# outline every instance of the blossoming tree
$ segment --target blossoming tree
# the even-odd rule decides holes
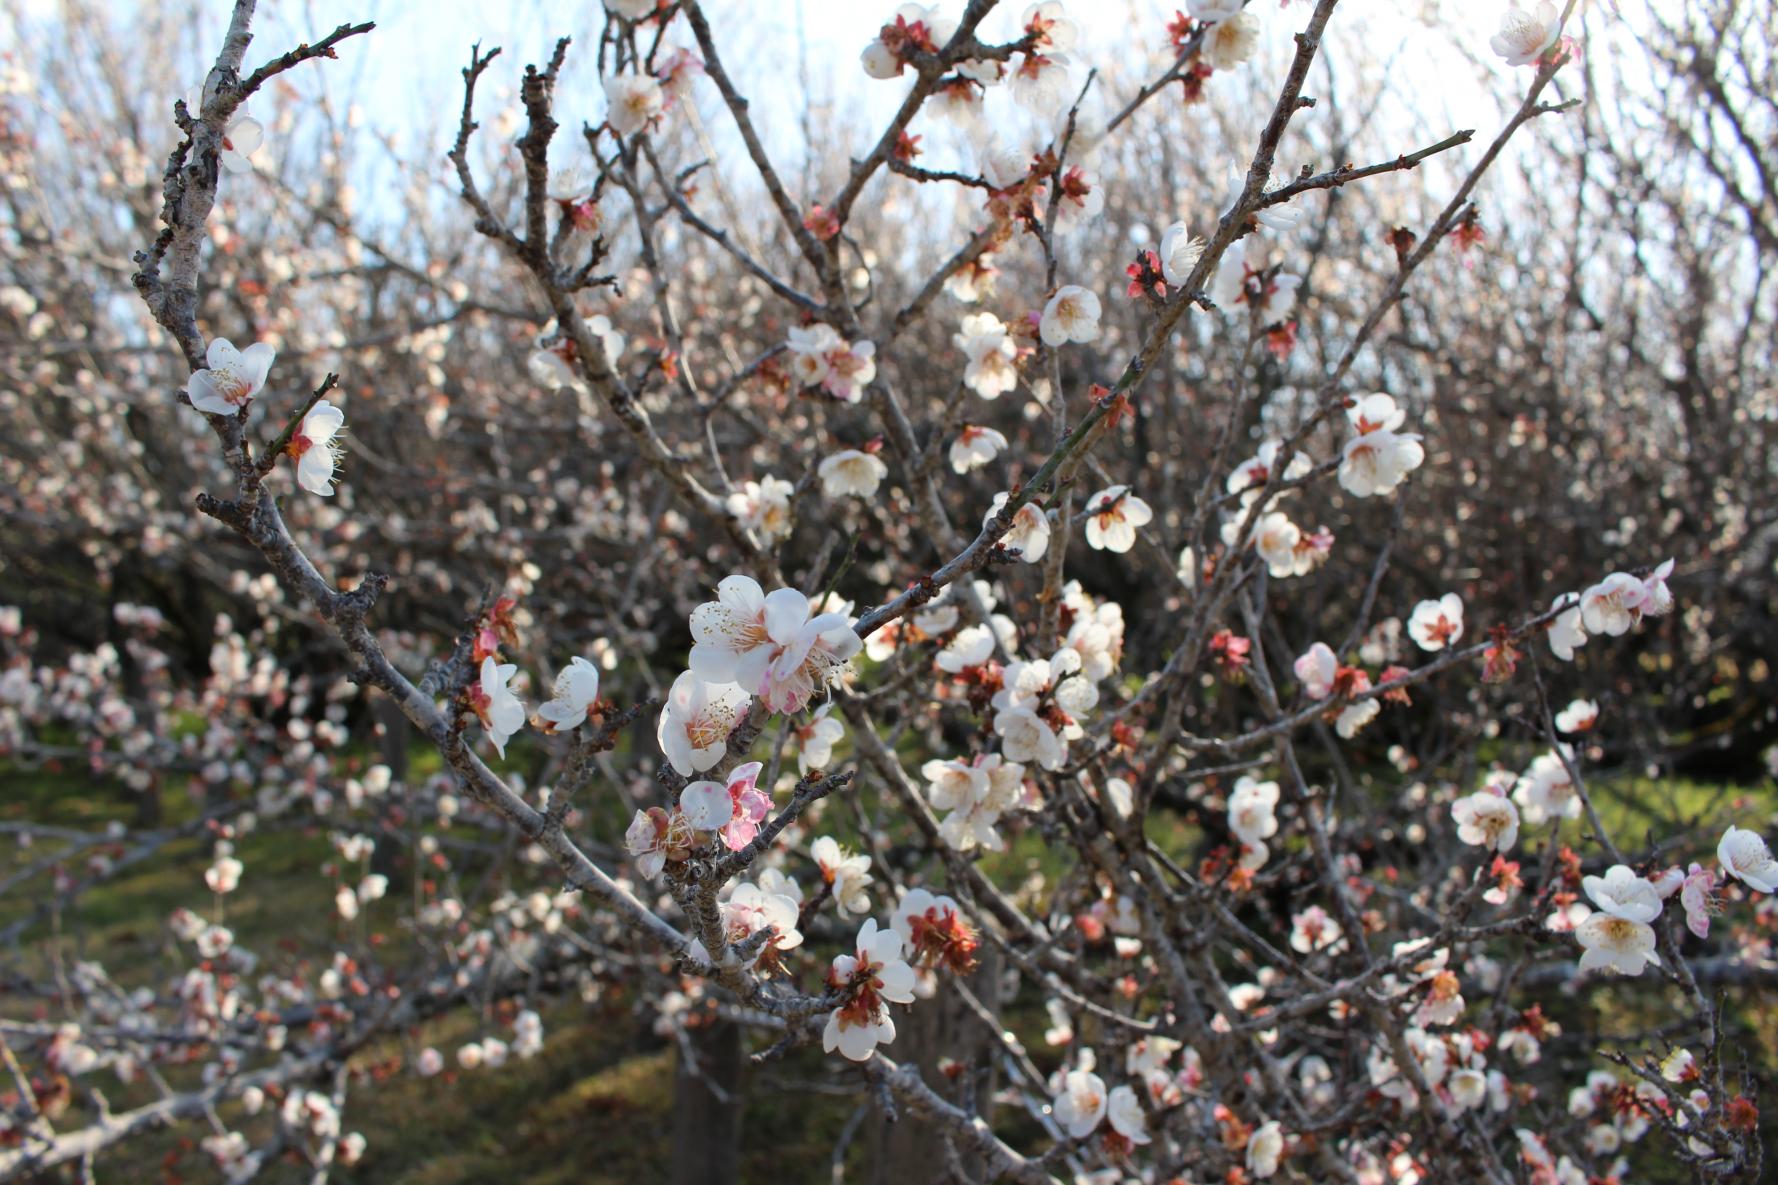
[[[304,191],[259,160],[278,145],[245,109],[338,56],[380,54],[372,25],[348,24],[249,69],[255,3],[238,0],[201,87],[146,103],[179,137],[132,230],[137,361],[32,382],[125,387],[194,471],[174,499],[115,409],[67,434],[152,496],[101,547],[108,582],[170,567],[263,619],[208,618],[208,677],[188,687],[167,608],[117,601],[113,642],[46,660],[53,623],[28,606],[0,617],[0,755],[121,778],[146,804],[136,829],[4,824],[50,850],[0,881],[48,891],[5,923],[25,1008],[1,1021],[0,1180],[85,1164],[171,1122],[202,1125],[202,1154],[229,1181],[299,1162],[316,1180],[375,1158],[350,1104],[392,1075],[492,1074],[545,1048],[549,1007],[568,990],[630,993],[686,1068],[685,1108],[711,1117],[743,1106],[722,1042],[758,1063],[806,1058],[899,1134],[883,1163],[918,1180],[1553,1182],[1761,1178],[1758,1099],[1720,990],[1767,983],[1778,868],[1752,806],[1637,836],[1598,788],[1634,760],[1654,637],[1679,628],[1695,566],[1622,529],[1606,554],[1522,559],[1550,497],[1587,498],[1489,479],[1481,429],[1442,393],[1478,358],[1431,336],[1496,279],[1485,203],[1503,160],[1534,169],[1586,56],[1575,5],[1505,6],[1488,54],[1513,74],[1505,120],[1353,162],[1323,61],[1345,15],[1338,1],[1198,0],[1139,36],[1154,53],[1089,64],[1090,14],[1058,3],[897,7],[861,52],[857,85],[895,89],[889,121],[796,177],[744,88],[731,16],[696,0],[606,0],[592,45],[563,39],[530,66],[473,48],[447,143],[453,241],[472,274],[361,235],[338,190]],[[165,929],[177,973],[134,982],[41,936],[92,887],[194,839],[209,853]],[[316,901],[337,940],[287,959],[240,942],[227,907],[254,884],[253,837],[320,826],[329,843]],[[100,518],[97,489],[72,481],[7,506],[22,525]],[[340,238],[274,266],[254,243],[279,205]],[[11,476],[47,485],[57,411],[31,410]],[[1628,1001],[1661,1019],[1598,1050],[1564,1032]],[[1219,148],[1201,117],[1224,87],[1261,116],[1253,134]],[[46,372],[62,366],[21,286],[7,302]],[[479,1035],[446,1053],[418,1036],[443,1012],[477,1017]],[[1455,524],[1504,504],[1516,518],[1489,524],[1485,551]],[[1708,622],[1693,620],[1678,659],[1711,662]],[[162,786],[195,787],[195,813],[167,821]],[[397,284],[416,319],[384,324],[382,284]],[[89,1085],[108,1073],[144,1096],[120,1108]],[[1759,565],[1745,521],[1720,550]],[[1503,464],[1531,433],[1517,421],[1496,442]],[[1773,479],[1770,455],[1742,464],[1750,485]],[[1742,422],[1771,424],[1770,382]],[[501,84],[517,105],[484,128]]]

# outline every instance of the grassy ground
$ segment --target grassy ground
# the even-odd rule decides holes
[[[595,1005],[564,1000],[544,1009],[547,1043],[538,1058],[428,1081],[397,1068],[412,1051],[429,1043],[448,1053],[486,1031],[479,1017],[459,1012],[365,1050],[353,1068],[386,1080],[351,1094],[346,1127],[365,1133],[370,1145],[363,1163],[335,1179],[405,1185],[460,1185],[493,1180],[584,1185],[664,1179],[669,1169],[676,1049],[655,1038],[618,998]],[[84,897],[75,916],[33,931],[35,957],[99,958],[126,987],[166,974],[164,920],[173,908],[202,900],[198,884],[209,859],[209,840],[197,836],[175,843]],[[807,1052],[748,1074],[741,1180],[825,1180],[835,1139],[858,1103],[819,1055]],[[325,830],[313,826],[252,834],[240,845],[249,874],[229,900],[228,920],[244,945],[274,959],[293,951],[325,949],[338,927],[315,869],[331,855]],[[90,829],[135,817],[135,802],[126,794],[73,773],[0,771],[0,818]],[[1602,781],[1598,797],[1608,825],[1627,844],[1676,820],[1714,820],[1741,794],[1696,782]],[[194,1125],[137,1144],[100,1165],[100,1180],[211,1181],[216,1176],[194,1143],[204,1132]],[[1657,1020],[1646,993],[1628,993],[1621,1008],[1554,998],[1546,1005],[1580,1042],[1609,1043],[1612,1028]],[[1778,1062],[1778,1009],[1730,1003],[1737,1053],[1765,1072]],[[994,860],[1002,884],[1036,873],[1051,885],[1059,868],[1030,836]],[[1022,1000],[1007,1022],[1041,1052],[1042,1009]],[[1169,850],[1187,854],[1197,841],[1195,831],[1173,820],[1157,820],[1155,839]],[[112,1106],[119,1110],[153,1098],[146,1088],[104,1085]],[[46,841],[31,853],[0,847],[0,877],[51,850]],[[220,1118],[252,1135],[269,1130],[269,1117],[247,1118],[229,1103]],[[0,901],[0,927],[35,905],[35,893]],[[196,806],[182,797],[169,796],[164,808],[171,824],[194,817]],[[1763,817],[1773,808],[1769,789],[1736,810]],[[822,828],[844,837],[852,815],[835,809]],[[862,1174],[869,1141],[860,1139],[847,1159]],[[271,1180],[305,1180],[298,1165],[278,1166]],[[8,1016],[28,1014],[31,1006],[0,999]],[[394,902],[383,902],[370,921],[393,918]],[[172,1070],[175,1085],[189,1076]]]

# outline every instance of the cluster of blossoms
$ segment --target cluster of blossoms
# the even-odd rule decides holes
[[[876,376],[875,345],[869,341],[846,342],[832,326],[823,322],[804,327],[794,327],[789,331],[786,348],[790,356],[789,371],[796,384],[805,389],[818,389],[840,402],[857,404]]]

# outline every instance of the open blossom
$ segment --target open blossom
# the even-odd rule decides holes
[[[1621,637],[1640,621],[1649,593],[1645,583],[1629,573],[1617,572],[1609,575],[1602,581],[1586,590],[1580,597],[1580,607],[1582,622],[1587,633]]]
[[[1555,617],[1549,627],[1548,639],[1553,655],[1564,661],[1572,661],[1576,649],[1586,644],[1588,636],[1582,622],[1582,613],[1578,599],[1563,596],[1552,602],[1552,610],[1567,602],[1568,606]]]
[[[1091,342],[1099,336],[1100,301],[1096,294],[1076,284],[1060,287],[1045,305],[1040,322],[1040,336],[1045,345],[1055,348],[1071,342]]]
[[[482,723],[489,740],[503,758],[505,745],[512,735],[524,726],[526,715],[522,702],[509,690],[507,683],[517,671],[516,664],[499,664],[492,655],[483,660],[478,683],[470,689],[471,703]]]
[[[791,529],[790,499],[795,487],[787,481],[768,475],[759,481],[748,480],[742,483],[741,489],[727,496],[725,507],[745,528],[759,534],[762,543],[769,546],[784,538]]]
[[[1254,1130],[1248,1140],[1245,1159],[1248,1172],[1257,1178],[1267,1178],[1276,1174],[1284,1149],[1284,1139],[1280,1124],[1275,1120],[1269,1120]]]
[[[1538,756],[1518,781],[1513,792],[1513,797],[1523,810],[1526,823],[1537,824],[1549,819],[1578,818],[1582,812],[1583,806],[1561,757],[1553,751]]]
[[[1159,252],[1164,277],[1168,284],[1181,285],[1186,281],[1204,253],[1206,244],[1201,238],[1190,235],[1185,223],[1181,221],[1168,226],[1161,236]]]
[[[1063,1075],[1060,1090],[1053,1101],[1053,1113],[1056,1120],[1071,1138],[1082,1138],[1091,1134],[1106,1116],[1109,1100],[1106,1086],[1102,1078],[1090,1071],[1074,1070]]]
[[[220,415],[234,415],[255,397],[263,387],[275,356],[274,347],[264,342],[252,344],[245,350],[239,350],[227,339],[217,338],[210,342],[206,355],[207,366],[192,373],[187,383],[186,392],[192,406],[199,411]]]
[[[625,835],[625,848],[639,872],[650,879],[659,876],[668,860],[682,861],[692,852],[696,839],[693,825],[680,810],[669,812],[657,807],[637,811]]]
[[[214,893],[225,894],[231,892],[238,886],[243,869],[241,861],[230,856],[222,856],[217,859],[204,875],[205,883]]]
[[[1452,815],[1458,826],[1458,834],[1461,841],[1467,844],[1486,847],[1502,852],[1510,850],[1516,842],[1520,822],[1519,813],[1513,802],[1496,789],[1489,787],[1452,803]]]
[[[824,883],[831,885],[836,908],[841,915],[863,913],[870,909],[867,887],[874,879],[869,872],[871,861],[868,855],[847,852],[831,836],[820,836],[810,845],[810,855],[816,862]]]
[[[1380,714],[1381,706],[1376,698],[1366,698],[1349,704],[1341,710],[1335,719],[1335,732],[1344,739],[1350,739]],[[1360,671],[1359,675],[1362,685],[1353,687],[1354,692],[1369,690],[1369,678]]]
[[[334,439],[343,426],[343,413],[328,400],[322,399],[308,412],[287,447],[291,456],[297,459],[297,482],[302,488],[321,496],[330,496],[333,491],[333,480],[339,457],[339,449]]]
[[[1424,452],[1418,435],[1398,433],[1405,420],[1405,413],[1388,394],[1379,392],[1354,400],[1345,411],[1354,436],[1345,446],[1339,471],[1340,484],[1356,496],[1372,496],[1389,492],[1409,473],[1424,461]]]
[[[934,810],[949,812],[940,824],[940,838],[952,848],[966,852],[978,846],[990,851],[1001,851],[1005,845],[995,826],[1003,814],[1016,808],[1022,796],[1025,766],[994,752],[966,761],[929,760],[920,770],[928,783],[928,798]]]
[[[1599,710],[1596,702],[1583,699],[1576,699],[1555,715],[1554,722],[1557,729],[1565,733],[1577,733],[1589,731],[1593,728],[1597,720]]]
[[[1557,40],[1561,28],[1557,5],[1549,0],[1543,0],[1532,13],[1514,6],[1510,7],[1502,15],[1498,33],[1490,41],[1491,49],[1504,59],[1510,67],[1536,63]]]
[[[1278,457],[1282,447],[1282,441],[1270,438],[1262,444],[1255,454],[1232,471],[1225,484],[1226,492],[1233,494],[1263,487],[1273,476],[1278,465]],[[1282,481],[1293,481],[1305,476],[1313,469],[1314,461],[1306,452],[1294,451],[1282,475]]]
[[[1129,487],[1120,485],[1110,487],[1093,495],[1086,507],[1086,540],[1091,547],[1118,553],[1128,552],[1134,545],[1137,528],[1151,521],[1154,513],[1147,503],[1129,492]]]
[[[666,97],[658,80],[647,73],[617,74],[605,80],[604,88],[608,104],[607,121],[618,135],[630,135],[649,129],[665,110]]]
[[[1604,877],[1585,876],[1582,883],[1588,896],[1600,910],[1613,916],[1640,922],[1652,922],[1660,913],[1662,908],[1660,895],[1654,885],[1624,864],[1611,866]]]
[[[956,902],[948,896],[935,895],[925,889],[915,888],[907,892],[891,917],[891,926],[902,939],[910,961],[925,968],[947,967],[960,974],[969,972],[976,965],[975,952],[979,946],[979,936],[973,927],[964,919]]]
[[[1584,950],[1578,968],[1583,972],[1609,969],[1625,975],[1640,975],[1646,965],[1659,965],[1660,961],[1655,951],[1656,938],[1653,929],[1644,922],[1599,911],[1587,917],[1575,930],[1575,935]]]
[[[965,385],[985,399],[993,400],[1016,386],[1018,373],[1016,365],[1017,349],[1004,324],[993,313],[984,311],[965,315],[953,340],[968,358],[964,376]]]
[[[826,768],[830,764],[834,746],[845,737],[845,727],[840,721],[829,715],[830,704],[824,704],[814,715],[812,720],[794,729],[798,743],[798,763],[800,772],[807,774],[810,770]]]
[[[830,369],[828,358],[829,354],[843,347],[844,343],[837,331],[825,323],[816,323],[808,326],[795,326],[788,331],[786,344],[790,357],[789,365],[792,377],[803,387],[818,386],[826,380]]]
[[[881,80],[896,77],[915,53],[935,53],[944,47],[955,34],[959,22],[939,14],[938,7],[909,2],[898,7],[873,41],[868,44],[861,55],[862,64],[869,77]]]
[[[598,667],[583,658],[574,655],[568,665],[559,671],[554,684],[552,699],[538,708],[538,715],[545,723],[545,730],[550,732],[571,731],[579,727],[585,720],[588,712],[598,699],[600,677]]]
[[[656,11],[658,0],[604,0],[604,5],[607,10],[627,20],[637,21]]]
[[[685,776],[711,768],[726,755],[726,740],[747,710],[750,698],[747,692],[731,681],[708,682],[691,670],[678,675],[671,688],[657,725],[657,739],[662,751],[677,772]]]
[[[1279,824],[1274,811],[1280,799],[1280,786],[1274,781],[1258,781],[1250,775],[1243,775],[1236,783],[1228,801],[1228,822],[1230,831],[1245,845],[1263,850],[1264,841],[1277,833]]]
[[[996,429],[966,423],[950,446],[949,459],[953,471],[959,474],[968,473],[992,461],[1008,444],[1006,437]]]
[[[1332,945],[1342,937],[1341,927],[1320,905],[1312,905],[1293,917],[1291,943],[1293,949],[1305,954],[1324,949]]]
[[[1133,1088],[1127,1085],[1120,1085],[1112,1089],[1108,1098],[1107,1119],[1111,1126],[1120,1136],[1136,1145],[1143,1145],[1152,1141],[1146,1129],[1146,1117],[1138,1096]]]
[[[1014,513],[1012,526],[1001,539],[1003,547],[1019,549],[1021,560],[1027,563],[1037,563],[1047,550],[1050,534],[1050,524],[1044,513],[1035,503],[1026,502]],[[1002,492],[996,495],[983,522],[984,528],[998,515],[1008,499],[1008,493]]]
[[[821,385],[827,393],[844,402],[856,403],[861,400],[865,389],[876,377],[875,344],[867,340],[847,344],[829,354],[827,373]]]
[[[1067,56],[1062,53],[1029,52],[1020,57],[1011,72],[1010,88],[1014,101],[1041,119],[1056,118],[1072,97],[1073,88],[1069,73]]]
[[[717,600],[699,605],[690,618],[695,643],[690,654],[691,670],[711,682],[732,682],[760,697],[770,712],[798,712],[816,692],[839,680],[861,646],[844,613],[811,614],[810,602],[800,591],[782,588],[767,595],[752,578],[735,574],[719,583]]]
[[[1434,652],[1454,645],[1463,635],[1464,621],[1463,604],[1456,594],[1448,593],[1439,599],[1418,602],[1407,624],[1408,635],[1424,650]]]
[[[1203,49],[1204,57],[1213,68],[1226,70],[1234,68],[1250,60],[1257,51],[1261,28],[1258,18],[1249,11],[1244,11],[1217,22],[1210,31]]]
[[[1645,594],[1640,609],[1644,617],[1660,617],[1672,611],[1674,599],[1666,583],[1675,566],[1675,561],[1669,558],[1654,569],[1643,581]]]
[[[882,480],[887,474],[887,466],[874,453],[848,448],[829,456],[818,465],[818,475],[822,483],[824,494],[831,499],[849,496],[868,498],[874,496]]]
[[[1774,859],[1764,838],[1756,832],[1731,825],[1719,841],[1718,858],[1726,874],[1763,893],[1778,893],[1778,859]]]
[[[891,1003],[913,1003],[915,972],[902,958],[902,938],[892,930],[879,930],[875,918],[865,920],[859,931],[853,953],[836,956],[827,977],[830,986],[845,993],[848,1001],[830,1013],[823,1035],[823,1048],[828,1052],[838,1051],[850,1060],[866,1061],[877,1045],[893,1042],[896,1030],[887,1005]]]

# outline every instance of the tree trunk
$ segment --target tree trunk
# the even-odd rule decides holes
[[[917,1065],[924,1082],[952,1102],[961,1102],[962,1094],[959,1084],[944,1077],[937,1066],[941,1059],[955,1060],[973,1074],[990,1040],[981,1019],[974,1015],[954,992],[941,987],[935,998],[918,1000],[910,1008],[896,1010],[896,1039],[887,1052],[903,1064]],[[949,1169],[942,1140],[935,1137],[932,1129],[913,1122],[888,1123],[879,1112],[872,1119],[871,1166],[865,1180],[871,1185],[934,1185],[956,1179]],[[979,953],[979,966],[967,979],[967,984],[988,1009],[997,1013],[1000,981],[998,952],[984,944]],[[960,1161],[968,1183],[985,1179],[978,1159],[965,1153]],[[987,1101],[994,1094],[991,1073],[978,1091],[975,1099],[984,1119],[989,1119]]]
[[[739,1026],[728,1021],[714,1020],[691,1030],[676,1062],[671,1185],[735,1185],[739,1182],[740,1124],[742,1108],[741,1079],[743,1048]],[[688,1048],[697,1065],[688,1061]]]

